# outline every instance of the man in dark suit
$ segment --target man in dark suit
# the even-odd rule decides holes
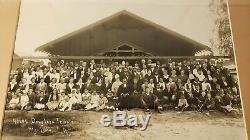
[[[123,79],[122,82],[122,83],[124,83],[119,86],[117,94],[118,98],[119,108],[122,109],[126,108],[129,109],[130,107],[130,100],[129,102],[130,98],[130,95],[131,89],[128,84],[127,81],[127,79]]]
[[[98,83],[98,82],[104,78],[103,75],[101,75],[100,71],[98,71],[94,73],[94,77],[91,79],[91,83],[94,84]]]
[[[169,103],[169,98],[165,95],[164,90],[162,90],[159,84],[156,84],[156,87],[153,93],[155,94],[153,95],[156,95],[158,99],[159,107],[160,107],[162,108],[167,106],[165,105]]]
[[[65,89],[66,94],[70,94],[73,88],[76,88],[76,86],[74,82],[74,79],[72,78],[70,78],[69,82],[66,86],[66,91]]]
[[[154,82],[155,85],[159,83],[160,81],[160,77],[158,73],[158,72],[157,70],[154,74],[153,78]]]
[[[18,85],[15,78],[13,78],[9,84],[8,87],[9,87],[9,91],[15,92],[18,87]]]
[[[149,113],[150,109],[154,109],[158,110],[159,113],[161,113],[162,106],[161,108],[159,101],[159,100],[157,96],[151,92],[150,93],[150,89],[148,88],[146,88],[144,93],[142,94],[141,99],[142,105],[146,110],[147,113],[148,111]]]

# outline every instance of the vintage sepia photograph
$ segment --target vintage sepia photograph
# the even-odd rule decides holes
[[[108,140],[112,139],[123,140],[161,140],[165,139],[178,140],[247,140],[246,128],[242,104],[237,64],[235,54],[227,0],[143,0],[139,1],[125,0],[21,0],[19,18],[17,27],[14,52],[7,86],[4,116],[2,126],[2,140],[24,139],[29,140],[60,139],[77,140]]]

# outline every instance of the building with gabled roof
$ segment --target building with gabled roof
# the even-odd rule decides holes
[[[76,31],[61,37],[37,48],[36,51],[41,51],[46,52],[52,55],[67,56],[195,56],[196,52],[208,51],[212,52],[209,47],[193,40],[157,24],[136,15],[125,10],[123,10],[113,15],[96,22],[86,27],[84,27]]]

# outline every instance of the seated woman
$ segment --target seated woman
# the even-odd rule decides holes
[[[86,106],[83,101],[82,98],[82,94],[80,93],[80,89],[78,89],[80,88],[76,89],[75,99],[76,99],[74,103],[73,104],[72,108],[73,110],[77,110],[84,109],[85,105]]]
[[[82,101],[84,106],[85,104],[85,106],[90,103],[91,98],[91,94],[90,94],[88,89],[85,89],[82,95]]]
[[[98,105],[99,107],[100,98],[96,91],[94,90],[91,96],[91,99],[89,104],[86,104],[88,105],[84,108],[87,110],[90,110],[96,108]]]
[[[65,90],[66,88],[66,86],[65,79],[61,78],[59,83],[57,83],[57,87],[59,91]]]
[[[98,111],[105,109],[108,102],[108,99],[103,95],[105,94],[101,94],[100,97],[99,104],[96,108],[97,112]]]
[[[54,88],[52,92],[49,96],[49,97],[48,101],[46,105],[47,105],[48,109],[52,111],[52,110],[56,110],[58,107],[59,103],[59,99],[58,92],[56,88]]]
[[[11,99],[7,105],[6,109],[13,110],[17,109],[18,107],[20,98],[15,94],[13,94]]]
[[[26,92],[23,92],[20,97],[20,100],[21,110],[26,110],[28,106],[29,102],[29,98]]]
[[[60,95],[59,96],[59,105],[58,106],[59,110],[65,106],[66,106],[68,101],[69,101],[69,97],[65,94],[65,90],[62,90]]]
[[[61,111],[71,111],[72,109],[73,104],[77,103],[77,97],[76,93],[77,95],[76,89],[73,88],[71,91],[72,92],[68,95],[69,97],[69,101],[64,104],[66,105],[62,106],[64,107],[59,110]]]
[[[46,104],[48,100],[48,96],[43,92],[45,91],[38,91],[38,94],[36,102],[34,106],[34,109],[39,109],[37,110],[46,109],[46,105],[44,104]]]

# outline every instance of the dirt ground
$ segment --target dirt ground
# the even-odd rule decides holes
[[[16,140],[14,139],[23,140],[21,139],[30,140],[43,140],[52,139],[50,140],[65,139],[90,140],[128,140],[169,140],[242,140],[246,140],[246,136],[243,119],[242,115],[236,118],[229,116],[219,112],[211,112],[209,116],[204,113],[194,112],[188,112],[178,113],[174,111],[167,111],[161,114],[155,112],[151,113],[151,118],[149,122],[149,125],[145,131],[140,131],[138,127],[132,128],[124,127],[120,128],[108,127],[103,127],[100,123],[100,119],[103,114],[112,115],[111,112],[78,111],[64,112],[34,111],[24,112],[26,111],[7,111],[6,110],[2,135],[2,140]],[[64,120],[73,121],[70,123],[61,125],[57,124],[40,124],[38,121],[36,126],[30,122],[24,124],[21,120],[29,121],[32,118],[43,122],[57,118]],[[127,111],[128,114],[145,115],[149,114],[138,109]],[[30,130],[31,127],[41,129],[53,129],[48,133],[43,132],[41,133],[36,133]],[[15,124],[14,120],[18,118],[20,122]]]

